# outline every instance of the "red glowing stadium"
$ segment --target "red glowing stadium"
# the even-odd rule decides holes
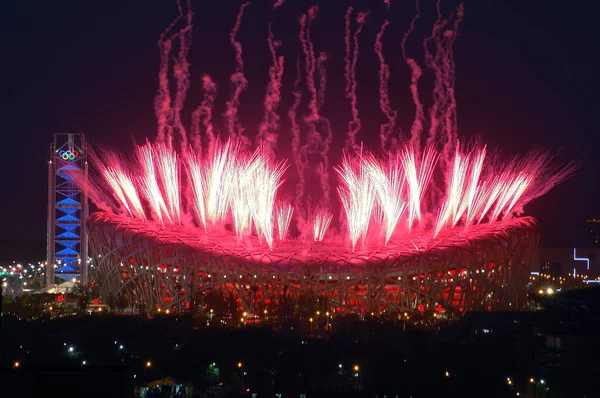
[[[317,21],[318,7],[313,6],[300,16],[295,76],[287,111],[280,111],[285,60],[270,23],[266,42],[272,57],[265,94],[263,119],[251,138],[239,121],[240,94],[246,89],[242,45],[236,38],[248,2],[241,6],[229,37],[237,64],[231,76],[231,95],[225,104],[222,131],[213,122],[217,86],[207,74],[202,78],[203,101],[191,115],[192,127],[186,130],[182,121],[183,105],[190,82],[187,58],[191,43],[192,13],[179,5],[180,15],[160,38],[159,90],[154,103],[158,129],[156,141],[137,146],[132,157],[106,151],[93,158],[95,174],[81,184],[100,210],[88,219],[90,246],[104,298],[119,296],[147,311],[168,308],[182,309],[194,304],[196,293],[219,291],[235,297],[238,308],[248,311],[308,294],[317,296],[326,310],[347,313],[391,313],[418,310],[458,311],[522,308],[539,235],[537,223],[532,218],[518,218],[524,206],[571,175],[573,166],[554,167],[551,155],[540,150],[506,160],[487,152],[486,145],[467,145],[458,141],[454,75],[453,46],[463,14],[462,4],[446,18],[439,13],[431,34],[420,44],[433,89],[431,108],[425,113],[417,85],[425,69],[407,55],[405,45],[419,16],[418,9],[401,43],[402,56],[411,73],[410,91],[416,111],[408,134],[402,135],[397,112],[391,108],[388,90],[390,70],[384,56],[382,38],[389,23],[386,19],[374,39],[374,49],[379,61],[379,106],[387,121],[379,126],[380,151],[372,153],[357,140],[362,126],[356,98],[358,42],[369,13],[346,9],[344,73],[351,117],[337,159],[337,165],[329,165],[334,126],[321,112],[326,92],[326,52],[315,55],[310,28]],[[291,131],[288,159],[277,162],[279,131]],[[337,177],[337,195],[332,194],[332,175]],[[295,188],[283,184],[291,173]],[[277,1],[273,11],[287,5]],[[179,52],[172,51],[177,40]]]
[[[237,245],[234,234],[197,235],[188,228],[175,227],[163,228],[157,224],[95,213],[89,219],[90,244],[105,297],[122,295],[148,311],[160,308],[187,308],[192,299],[191,293],[223,288],[239,297],[241,307],[248,311],[262,304],[279,301],[286,295],[296,297],[307,290],[327,300],[326,308],[344,313],[390,313],[428,309],[465,311],[472,310],[505,310],[522,308],[526,295],[526,285],[537,247],[538,227],[532,218],[523,218],[478,226],[467,235],[460,231],[448,230],[430,247],[416,248],[410,239],[391,240],[387,247],[369,247],[353,253],[346,246],[331,242],[310,242],[290,241],[277,244],[272,252],[254,239],[246,245]]]

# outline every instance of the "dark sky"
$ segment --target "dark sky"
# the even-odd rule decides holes
[[[2,56],[0,60],[0,114],[2,122],[2,227],[0,231],[0,260],[36,261],[45,258],[47,148],[54,132],[83,131],[92,145],[103,144],[128,152],[133,138],[137,140],[156,136],[153,109],[158,62],[157,37],[176,15],[175,1],[113,0],[1,1]],[[525,208],[527,213],[541,220],[543,246],[585,245],[585,218],[600,216],[599,185],[598,80],[596,16],[592,8],[566,7],[564,2],[466,0],[465,17],[456,46],[459,135],[470,138],[478,135],[493,148],[499,147],[507,156],[541,146],[560,153],[562,161],[580,160],[579,174]],[[391,25],[384,39],[384,50],[392,69],[391,97],[402,127],[409,128],[414,112],[408,90],[409,74],[400,56],[400,41],[415,8],[411,1],[392,0],[392,12],[388,15],[381,1],[322,1],[286,0],[274,22],[275,35],[285,42],[286,68],[283,109],[287,110],[294,73],[298,15],[314,3],[323,5],[312,33],[316,48],[332,54],[328,65],[330,81],[323,113],[339,128],[335,139],[340,142],[349,116],[348,103],[343,96],[343,22],[345,7],[351,4],[359,10],[372,9],[371,17],[363,33],[358,70],[359,105],[365,128],[358,138],[371,144],[366,130],[376,132],[383,119],[377,107],[377,60],[372,50],[373,40],[384,18],[390,17]],[[231,0],[193,1],[195,14],[191,60],[192,88],[188,100],[190,109],[200,101],[199,79],[208,72],[221,87],[216,113],[223,113],[224,99],[229,95],[228,78],[234,67],[234,53],[227,40],[240,2]],[[243,95],[240,116],[252,135],[261,114],[261,104],[270,60],[265,42],[266,26],[272,15],[268,1],[255,0],[245,15],[240,33],[251,88]],[[422,1],[423,14],[408,50],[421,61],[420,41],[430,30],[436,11],[431,1]],[[280,135],[281,155],[286,156],[290,135]],[[441,1],[445,14],[458,4],[453,0]]]

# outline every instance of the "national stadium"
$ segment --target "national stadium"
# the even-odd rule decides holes
[[[460,229],[445,231],[430,248],[417,249],[409,238],[390,241],[386,247],[370,247],[352,252],[346,247],[334,243],[289,241],[277,244],[272,251],[260,245],[257,239],[246,245],[237,244],[234,234],[195,234],[188,228],[173,226],[166,228],[154,223],[95,212],[89,219],[90,247],[98,273],[98,280],[104,297],[124,295],[135,304],[151,311],[168,308],[186,308],[192,299],[191,294],[212,289],[225,289],[239,297],[242,309],[249,311],[262,301],[278,301],[285,295],[297,296],[307,290],[327,300],[327,307],[338,313],[376,314],[435,309],[439,311],[507,310],[523,308],[526,297],[526,286],[533,263],[539,236],[538,226],[534,219],[527,217],[477,226],[466,234]]]
[[[106,150],[93,158],[94,176],[72,177],[99,209],[87,219],[89,244],[103,298],[122,297],[132,306],[148,312],[195,307],[196,295],[217,291],[236,298],[237,309],[248,312],[307,295],[318,297],[324,310],[345,314],[389,314],[432,311],[454,313],[478,310],[511,310],[523,308],[526,300],[526,287],[539,239],[539,225],[531,217],[520,217],[526,204],[544,194],[571,175],[574,166],[555,167],[551,155],[541,150],[506,160],[487,154],[486,145],[466,145],[458,140],[455,92],[453,46],[463,14],[462,4],[445,19],[439,12],[431,34],[422,42],[423,68],[405,53],[405,43],[412,33],[418,12],[401,42],[402,57],[412,73],[410,89],[416,112],[411,126],[402,133],[388,97],[389,73],[382,42],[388,20],[381,27],[373,45],[379,61],[379,104],[386,121],[379,126],[380,152],[369,151],[358,139],[362,126],[356,95],[358,40],[367,14],[346,9],[344,77],[351,118],[337,154],[330,153],[335,127],[321,111],[326,92],[327,53],[315,53],[310,28],[317,22],[318,8],[312,7],[300,16],[294,87],[284,93],[284,65],[291,56],[282,54],[270,24],[266,41],[272,56],[264,98],[264,116],[252,138],[238,118],[241,93],[246,89],[242,45],[237,36],[247,2],[240,9],[229,37],[237,65],[231,76],[231,95],[225,103],[221,130],[216,124],[216,85],[207,74],[202,79],[203,100],[191,115],[192,127],[183,127],[182,111],[190,81],[187,58],[192,35],[191,9],[180,15],[160,37],[159,89],[155,101],[157,140],[136,147],[128,156]],[[417,86],[425,66],[431,79],[433,104],[426,114]],[[277,162],[279,132],[291,131],[287,159]],[[337,195],[332,194],[331,174],[337,177]],[[282,186],[291,172],[294,186]],[[291,103],[280,103],[284,95],[294,99]],[[331,168],[329,157],[342,159]],[[172,59],[174,81],[169,81]],[[177,55],[172,48],[175,41],[179,47]]]

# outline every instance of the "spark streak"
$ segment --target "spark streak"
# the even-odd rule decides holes
[[[285,240],[289,228],[293,213],[293,207],[287,203],[283,203],[278,206],[276,210],[279,240]]]
[[[318,242],[323,241],[326,232],[330,224],[333,217],[333,214],[328,211],[322,210],[316,213],[313,225],[313,233],[314,241]]]

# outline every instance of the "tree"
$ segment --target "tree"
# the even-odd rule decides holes
[[[116,307],[118,311],[123,311],[128,305],[128,301],[122,293],[117,299],[116,302]]]
[[[219,380],[220,375],[220,371],[218,367],[214,364],[210,363],[207,367],[205,371],[205,378],[211,385],[215,385]]]
[[[106,303],[108,305],[111,310],[115,310],[115,309],[117,305],[117,299],[115,295],[114,294],[110,294],[107,298]]]

